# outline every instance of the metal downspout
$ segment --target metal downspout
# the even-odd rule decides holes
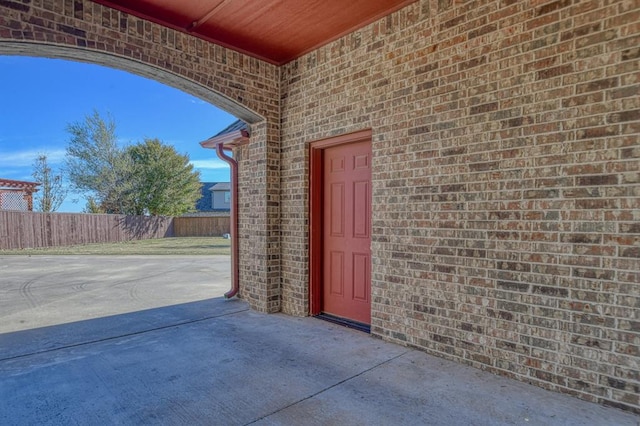
[[[237,209],[238,179],[238,164],[236,160],[223,151],[231,149],[225,147],[223,142],[220,142],[215,145],[216,152],[218,157],[230,165],[231,171],[231,198],[230,227],[232,280],[232,286],[230,290],[223,295],[228,299],[233,297],[239,292],[239,277],[238,256],[239,252],[237,240],[238,230],[238,213]]]

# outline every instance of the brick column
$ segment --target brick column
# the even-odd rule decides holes
[[[239,202],[240,284],[240,295],[249,302],[252,308],[262,312],[280,312],[281,306],[280,204],[279,200],[280,184],[279,159],[280,155],[279,130],[278,124],[265,121],[251,126],[251,142],[246,146],[236,151],[240,165],[239,176]]]

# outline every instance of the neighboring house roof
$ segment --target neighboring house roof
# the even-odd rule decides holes
[[[231,187],[230,182],[221,182],[212,186],[209,190],[212,191],[230,191]]]
[[[217,182],[202,182],[201,192],[202,196],[196,203],[196,211],[212,211],[212,195],[211,188],[217,184]]]
[[[215,135],[204,141],[200,142],[200,145],[204,148],[208,148],[215,149],[216,144],[221,142],[226,145],[242,144],[247,141],[250,135],[249,126],[244,122],[240,120],[237,120],[228,126]]]
[[[201,192],[202,196],[196,203],[196,212],[210,212],[222,210],[219,208],[215,209],[213,207],[213,191],[230,191],[230,182],[202,182]],[[223,210],[227,210],[229,209],[221,209]]]

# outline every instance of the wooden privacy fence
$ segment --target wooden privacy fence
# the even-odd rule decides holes
[[[0,211],[0,249],[13,249],[47,247],[64,246],[80,244],[126,241],[140,239],[161,238],[173,235],[172,218],[98,214],[48,213],[5,211]]]
[[[173,222],[174,236],[179,237],[206,236],[221,236],[226,233],[230,232],[230,216],[216,216],[214,217],[176,217]]]
[[[219,236],[230,232],[230,217],[157,217],[74,213],[43,213],[0,210],[0,250],[65,246],[81,244],[112,242],[170,237],[201,236]]]

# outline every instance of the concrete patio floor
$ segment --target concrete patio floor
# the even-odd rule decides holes
[[[64,323],[0,333],[0,425],[92,425],[96,424],[237,425],[485,425],[515,424],[540,425],[640,425],[640,416],[572,398],[427,355],[419,351],[381,341],[366,334],[312,318],[296,318],[278,314],[268,315],[252,312],[244,301],[213,298]],[[45,315],[46,305],[29,308]]]

